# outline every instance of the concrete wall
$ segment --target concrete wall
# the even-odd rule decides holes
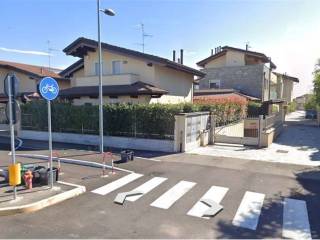
[[[283,79],[283,99],[285,99],[288,103],[291,102],[292,102],[292,95],[294,83],[293,81],[287,79]]]
[[[199,89],[209,89],[209,80],[220,80],[221,84],[221,88],[233,88],[241,91],[242,93],[259,98],[263,97],[262,96],[263,78],[265,68],[263,64],[257,64],[259,65],[236,66],[231,67],[213,68],[208,68],[201,70],[206,73],[206,76],[200,80]]]
[[[124,137],[104,136],[104,144],[106,147],[110,147],[126,149],[147,150],[151,151],[170,152],[174,152],[174,140],[162,140],[152,139],[134,138]],[[99,145],[99,136],[95,135],[78,134],[66,133],[53,133],[53,141],[55,142],[72,143],[76,144],[95,145]],[[32,131],[26,130],[22,130],[20,134],[20,138],[25,139],[40,140],[44,141],[48,140],[48,132]]]

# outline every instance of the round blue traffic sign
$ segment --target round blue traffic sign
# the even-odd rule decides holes
[[[46,77],[42,79],[39,85],[39,90],[42,97],[49,101],[53,100],[58,96],[59,92],[59,86],[55,79],[54,79],[50,77]]]

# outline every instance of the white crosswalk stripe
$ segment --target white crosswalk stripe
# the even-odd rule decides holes
[[[165,181],[167,180],[167,178],[161,177],[155,177],[151,179],[138,187],[131,191],[140,192],[144,193],[142,195],[138,195],[127,197],[126,200],[131,201],[133,201],[132,202],[137,200],[147,193],[149,192]]]
[[[151,206],[160,208],[164,209],[168,209],[169,208],[180,198],[186,193],[194,186],[196,185],[196,183],[187,181],[180,181],[180,182],[166,192],[157,199],[152,203],[151,202]]]
[[[282,236],[286,238],[297,239],[312,239],[311,235],[309,222],[307,209],[306,202],[302,200],[291,199],[289,198],[285,198],[284,200],[283,219],[283,229]]]
[[[91,192],[94,193],[101,195],[105,195],[127,184],[143,176],[144,175],[136,173],[132,173],[130,174],[125,176],[110,183],[106,185],[96,189]]]
[[[244,196],[242,200],[234,218],[232,222],[234,224],[233,225],[253,230],[256,230],[263,203],[265,196],[265,194],[247,191]]]
[[[202,217],[203,215],[210,207],[202,202],[201,203],[201,199],[207,199],[217,202],[215,203],[220,203],[224,197],[228,190],[228,188],[216,186],[212,186],[200,199],[189,211],[187,214],[191,216],[199,217],[207,219],[209,219],[209,217]]]
[[[306,203],[305,201],[288,198],[285,198],[283,204],[283,222],[282,235],[285,238],[300,239],[312,239]],[[232,222],[232,224],[236,226],[253,230],[256,230],[260,217],[263,204],[265,198],[265,194],[261,193],[246,191],[240,203]],[[194,187],[198,183],[182,180],[176,184],[160,196],[149,205],[151,206],[163,209],[168,209]],[[229,188],[218,186],[211,186],[205,193],[192,207],[187,213],[187,215],[206,219],[210,217],[203,217],[203,214],[211,207],[201,201],[205,199],[220,203],[223,199],[229,190]],[[132,173],[94,190],[91,192],[101,195],[106,195],[142,177],[144,174]],[[153,177],[132,190],[134,192],[142,192],[143,194],[126,197],[126,200],[133,202],[137,200],[154,189],[167,180],[165,177]]]

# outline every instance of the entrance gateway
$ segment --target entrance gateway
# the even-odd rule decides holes
[[[243,118],[237,121],[226,121],[220,124],[215,126],[214,131],[214,143],[220,143],[235,144],[248,145],[257,146],[259,145],[261,122],[261,116],[256,118]]]

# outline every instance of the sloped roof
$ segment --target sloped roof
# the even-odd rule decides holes
[[[53,71],[50,71],[47,67],[41,66],[32,65],[21,63],[5,61],[1,61],[0,59],[0,67],[1,67],[13,70],[13,71],[17,71],[34,76],[34,77],[38,78],[47,77],[45,76],[51,77],[56,79],[69,81],[69,80],[62,77],[57,73]]]
[[[273,73],[276,74],[278,76],[280,76],[288,80],[290,80],[294,82],[297,82],[298,84],[299,80],[299,79],[295,77],[290,76],[285,73],[283,74],[275,72]]]
[[[139,81],[129,85],[107,85],[103,86],[103,96],[117,96],[138,95],[155,95],[160,96],[169,92],[162,89],[146,83]],[[99,86],[80,86],[78,87],[74,87],[66,89],[60,91],[59,97],[71,99],[85,96],[94,97],[98,97],[99,93]]]
[[[225,55],[228,50],[241,52],[246,54],[247,55],[254,57],[260,58],[262,61],[266,63],[270,61],[270,60],[265,54],[258,52],[251,51],[243,49],[228,46],[224,46],[223,48],[222,46],[222,51],[221,51],[206,58],[198,62],[197,63],[198,66],[204,67],[205,64],[221,56]],[[271,64],[273,68],[276,68],[276,66],[271,60]]]
[[[149,54],[144,53],[129,49],[105,43],[101,43],[101,47],[106,50],[142,59],[159,64],[162,64],[167,67],[170,68],[188,73],[201,77],[205,75],[204,73],[200,71],[182,64],[177,63],[168,59]],[[89,51],[94,51],[98,46],[98,42],[94,40],[85,38],[84,37],[80,37],[73,42],[63,50],[67,55],[71,55],[77,57],[83,58],[84,55]]]
[[[243,97],[249,100],[256,101],[261,99],[245,94],[244,94],[237,90],[233,89],[202,89],[200,90],[194,90],[194,96],[199,97],[207,97],[209,96],[213,98],[220,98],[217,96],[223,96],[223,95],[227,97],[227,96],[236,95]]]

